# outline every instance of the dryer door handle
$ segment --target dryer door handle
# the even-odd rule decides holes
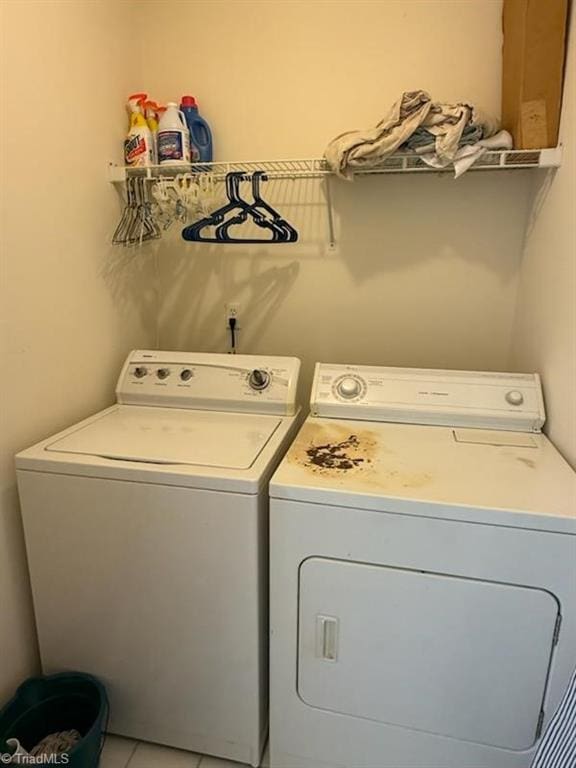
[[[339,620],[336,617],[318,614],[316,617],[316,657],[324,660],[333,662],[337,661],[338,653]]]

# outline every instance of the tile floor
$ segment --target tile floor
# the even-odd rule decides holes
[[[222,759],[166,747],[116,736],[109,735],[106,739],[99,768],[145,768],[242,768],[243,764]],[[268,749],[266,749],[262,763],[262,768],[269,768]]]

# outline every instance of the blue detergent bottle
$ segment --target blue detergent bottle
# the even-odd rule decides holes
[[[192,162],[213,162],[213,145],[211,132],[207,122],[199,115],[197,102],[193,96],[182,96],[180,109],[184,115],[190,132],[190,139]]]

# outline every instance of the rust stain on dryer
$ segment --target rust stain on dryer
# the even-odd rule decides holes
[[[336,443],[328,443],[321,445],[311,445],[306,451],[310,463],[318,467],[325,469],[348,470],[359,466],[369,460],[362,456],[356,456],[352,453],[360,448],[360,441],[356,435],[351,434],[347,439]]]
[[[381,437],[372,430],[358,427],[358,423],[345,426],[338,424],[315,423],[311,421],[306,424],[290,450],[287,457],[289,462],[300,466],[320,477],[330,478],[340,484],[344,482],[346,477],[355,476],[368,491],[404,491],[408,489],[416,489],[429,484],[432,480],[432,475],[426,472],[411,471],[403,466],[405,462],[389,447],[383,443]]]
[[[365,471],[370,469],[373,461],[377,445],[376,437],[373,432],[364,429],[356,430],[338,425],[327,425],[310,423],[305,426],[290,452],[289,460],[305,467],[318,474],[338,475]]]

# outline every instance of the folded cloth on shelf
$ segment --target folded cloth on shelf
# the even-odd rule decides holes
[[[436,151],[436,136],[426,128],[419,126],[400,149],[400,151],[409,150],[413,151],[418,154],[430,153]],[[458,145],[460,147],[466,145],[475,143],[482,139],[484,135],[484,131],[481,125],[470,123],[464,127]]]
[[[374,168],[406,141],[428,114],[432,105],[430,96],[424,91],[405,92],[400,100],[393,105],[387,116],[372,129],[361,131],[351,131],[342,134],[330,142],[325,152],[325,157],[330,167],[336,174],[345,178],[351,177],[354,171],[366,168]]]
[[[387,116],[372,129],[343,133],[330,142],[325,152],[325,157],[331,169],[342,178],[352,178],[354,171],[377,168],[393,153],[400,148],[426,154],[433,153],[444,166],[453,161],[461,145],[469,145],[493,135],[498,129],[497,122],[483,115],[467,104],[449,104],[434,102],[426,91],[420,90],[404,93],[398,102],[394,104]]]
[[[486,139],[482,139],[474,143],[460,146],[455,153],[452,159],[441,159],[437,154],[432,151],[427,154],[420,154],[420,158],[428,165],[432,167],[441,169],[453,164],[455,171],[455,178],[459,177],[466,171],[483,155],[488,151],[502,149],[511,149],[513,145],[513,140],[511,134],[503,130],[492,136]]]

